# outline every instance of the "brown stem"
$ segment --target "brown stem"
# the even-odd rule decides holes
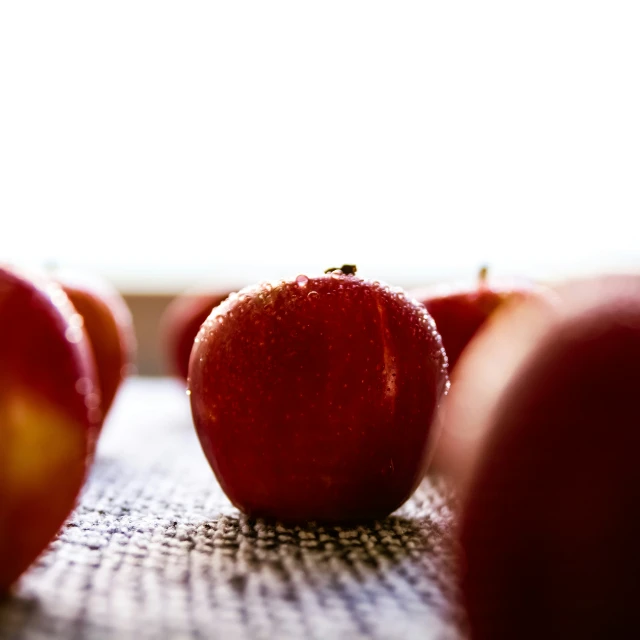
[[[339,268],[333,267],[325,270],[324,274],[340,271],[345,275],[355,275],[357,271],[356,265],[346,264]]]
[[[478,274],[479,284],[481,288],[485,286],[486,286],[488,277],[488,265],[483,265],[480,269]]]

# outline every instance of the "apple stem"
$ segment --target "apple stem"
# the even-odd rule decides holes
[[[356,265],[349,264],[345,264],[338,268],[333,267],[325,270],[324,274],[333,273],[331,272],[341,271],[345,275],[355,275],[357,271]]]
[[[488,275],[488,265],[484,265],[480,268],[478,277],[479,279],[479,283],[480,287],[482,287],[486,286]]]

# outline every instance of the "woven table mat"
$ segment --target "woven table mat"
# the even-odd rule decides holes
[[[18,584],[13,594],[0,604],[0,638],[22,639],[59,638],[316,638],[320,639],[381,638],[461,638],[462,621],[455,587],[453,556],[448,534],[451,526],[450,498],[441,484],[426,479],[411,500],[392,516],[373,525],[348,528],[330,526],[288,527],[247,519],[232,507],[218,486],[197,442],[184,389],[175,380],[132,378],[121,392],[104,430],[96,461],[78,507],[56,540]]]

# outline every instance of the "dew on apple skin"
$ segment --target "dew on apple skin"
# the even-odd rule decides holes
[[[49,289],[50,293],[49,294],[51,302],[58,308],[62,307],[66,307],[68,303],[68,299],[66,295],[62,289],[55,285]]]
[[[77,392],[82,395],[90,394],[93,389],[93,383],[91,379],[87,377],[82,377],[77,380],[75,387]]]
[[[65,337],[68,342],[76,344],[82,340],[83,336],[82,328],[78,326],[69,326],[65,333]]]
[[[295,280],[298,286],[302,287],[306,286],[309,280],[308,276],[302,275],[298,275]]]
[[[69,319],[69,324],[73,327],[79,327],[79,328],[84,326],[84,321],[83,317],[79,314],[78,313],[74,313]]]
[[[314,291],[310,291],[307,295],[307,298],[311,300],[314,300],[318,298],[319,296],[318,292]]]
[[[100,404],[100,398],[99,394],[95,393],[88,393],[85,397],[84,401],[85,405],[88,409],[95,409],[99,408]]]

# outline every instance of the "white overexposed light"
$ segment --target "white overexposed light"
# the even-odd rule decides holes
[[[485,261],[502,273],[552,277],[589,271],[640,268],[640,38],[640,5],[633,3],[547,2],[343,2],[216,2],[0,3],[0,260],[41,263],[51,261],[101,271],[125,288],[172,288],[206,277],[237,280],[310,272],[353,261],[368,275],[409,283],[471,274]]]

